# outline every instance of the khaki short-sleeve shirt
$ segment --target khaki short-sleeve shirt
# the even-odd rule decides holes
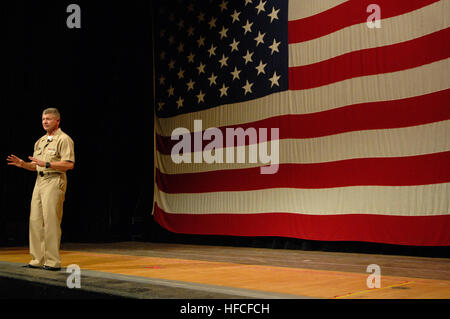
[[[47,134],[42,137],[35,143],[33,157],[46,162],[65,161],[75,162],[74,143],[72,139],[59,128],[51,137],[51,141]],[[57,170],[50,168],[41,167],[37,166],[36,168],[39,173],[39,171],[50,172],[58,172]]]

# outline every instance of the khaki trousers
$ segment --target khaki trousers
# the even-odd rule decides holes
[[[30,254],[32,258],[29,264],[35,266],[42,266],[44,265],[57,268],[61,267],[61,260],[59,252],[61,236],[61,224],[67,181],[65,173],[55,173],[42,176],[38,174],[32,196],[29,225],[29,232]]]

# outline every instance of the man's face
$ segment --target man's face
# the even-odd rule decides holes
[[[55,116],[56,115],[50,114],[43,114],[42,117],[42,124],[44,129],[49,133],[50,133],[57,129],[59,125],[60,119]]]

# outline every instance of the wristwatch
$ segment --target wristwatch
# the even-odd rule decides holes
[[[45,164],[45,168],[50,168],[50,162],[46,162]]]

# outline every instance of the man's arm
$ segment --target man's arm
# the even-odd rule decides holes
[[[25,169],[31,171],[36,171],[36,163],[32,162],[26,162],[14,155],[11,155],[7,157],[8,165],[10,165]]]
[[[60,171],[65,172],[74,168],[74,163],[69,161],[57,161],[53,162],[50,162],[50,168]],[[41,167],[45,167],[46,162],[39,160],[33,157],[29,156],[29,158],[33,164]]]

